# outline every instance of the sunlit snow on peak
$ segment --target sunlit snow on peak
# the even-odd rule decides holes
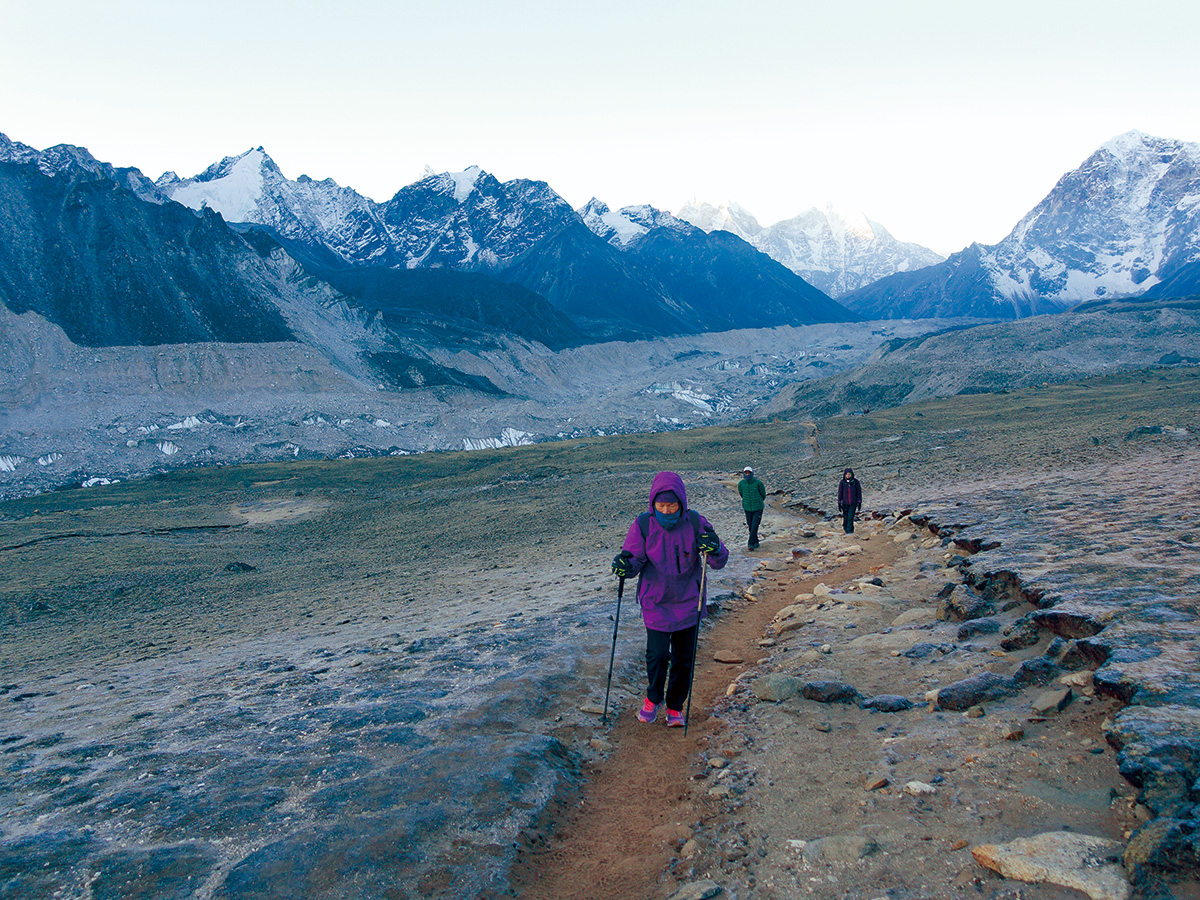
[[[461,172],[448,174],[454,185],[454,199],[460,204],[465,201],[474,189],[476,183],[482,172],[479,166],[472,166]]]
[[[263,176],[262,171],[265,152],[259,148],[248,152],[234,162],[223,176],[209,181],[196,181],[171,190],[172,199],[192,209],[199,209],[204,205],[219,213],[228,222],[252,221],[263,191]]]

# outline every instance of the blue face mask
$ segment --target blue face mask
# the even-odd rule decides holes
[[[681,516],[680,510],[673,514],[668,515],[655,510],[654,514],[657,521],[664,528],[670,530],[678,524]]]

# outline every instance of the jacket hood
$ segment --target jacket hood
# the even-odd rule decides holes
[[[648,507],[650,512],[654,513],[654,497],[664,491],[672,491],[678,496],[680,501],[681,515],[686,515],[688,507],[685,487],[681,477],[677,473],[666,471],[658,473],[653,480],[649,495]]]

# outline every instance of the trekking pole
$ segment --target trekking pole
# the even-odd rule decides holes
[[[607,712],[614,664],[620,613],[625,577],[619,577],[616,615],[614,621],[614,627],[607,682],[604,708],[601,722],[607,727]]]
[[[698,641],[701,615],[704,603],[708,553],[701,550],[702,572],[700,587],[700,593],[697,610],[698,616],[693,645],[693,653],[692,666],[689,676],[689,684],[684,726],[684,736],[686,736],[690,720],[690,710],[695,669],[698,650]]]

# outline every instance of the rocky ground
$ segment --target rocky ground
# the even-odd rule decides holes
[[[854,464],[879,515],[850,538],[827,526],[775,520],[756,588],[708,633],[714,713],[694,743],[663,741],[631,720],[613,731],[614,763],[595,772],[565,836],[541,835],[526,855],[523,888],[528,897],[577,896],[579,884],[599,884],[588,896],[883,897],[1056,897],[1200,897],[1193,790],[1197,770],[1195,557],[1196,411],[1195,372],[1150,373],[1130,383],[1109,379],[1011,395],[1000,403],[967,397],[911,411],[832,420],[812,442],[821,449],[813,458],[760,471],[781,489],[776,512],[827,512],[842,464]],[[1148,485],[1173,485],[1170,510],[1147,501]],[[630,836],[616,827],[644,810],[649,825]],[[637,773],[657,773],[649,787]],[[739,616],[760,628],[749,635]]]
[[[341,359],[328,357],[319,343],[213,344],[94,348],[80,347],[32,314],[17,316],[0,308],[0,500],[67,485],[139,477],[181,468],[292,459],[353,458],[531,443],[568,437],[668,430],[732,422],[747,417],[788,383],[819,378],[860,364],[887,339],[922,334],[942,326],[937,322],[858,323],[740,331],[635,342],[611,342],[552,352],[540,345],[498,339],[495,347],[409,348],[421,357],[494,384],[500,393],[484,394],[444,384],[395,391],[372,380],[348,347]]]
[[[1145,896],[1195,896],[1192,783],[1196,781],[1194,552],[1200,397],[1196,370],[1177,368],[998,395],[971,395],[822,423],[787,420],[463,454],[213,468],[95,489],[48,493],[0,505],[0,637],[0,897],[571,896],[633,896],[827,897],[1079,896],[989,873],[1015,839],[1069,833],[1117,842],[1087,848],[1088,875],[1119,857]],[[684,471],[698,506],[732,544],[744,529],[729,476],[750,461],[776,492],[760,554],[737,553],[712,586],[727,601],[704,646],[732,654],[701,669],[690,734],[635,728],[640,638],[628,605],[617,648],[616,725],[599,724],[615,601],[607,565],[657,468]],[[875,517],[844,539],[824,519],[841,465],[855,466]],[[618,873],[607,854],[615,827],[640,850]],[[569,859],[600,861],[589,880],[570,882]]]

